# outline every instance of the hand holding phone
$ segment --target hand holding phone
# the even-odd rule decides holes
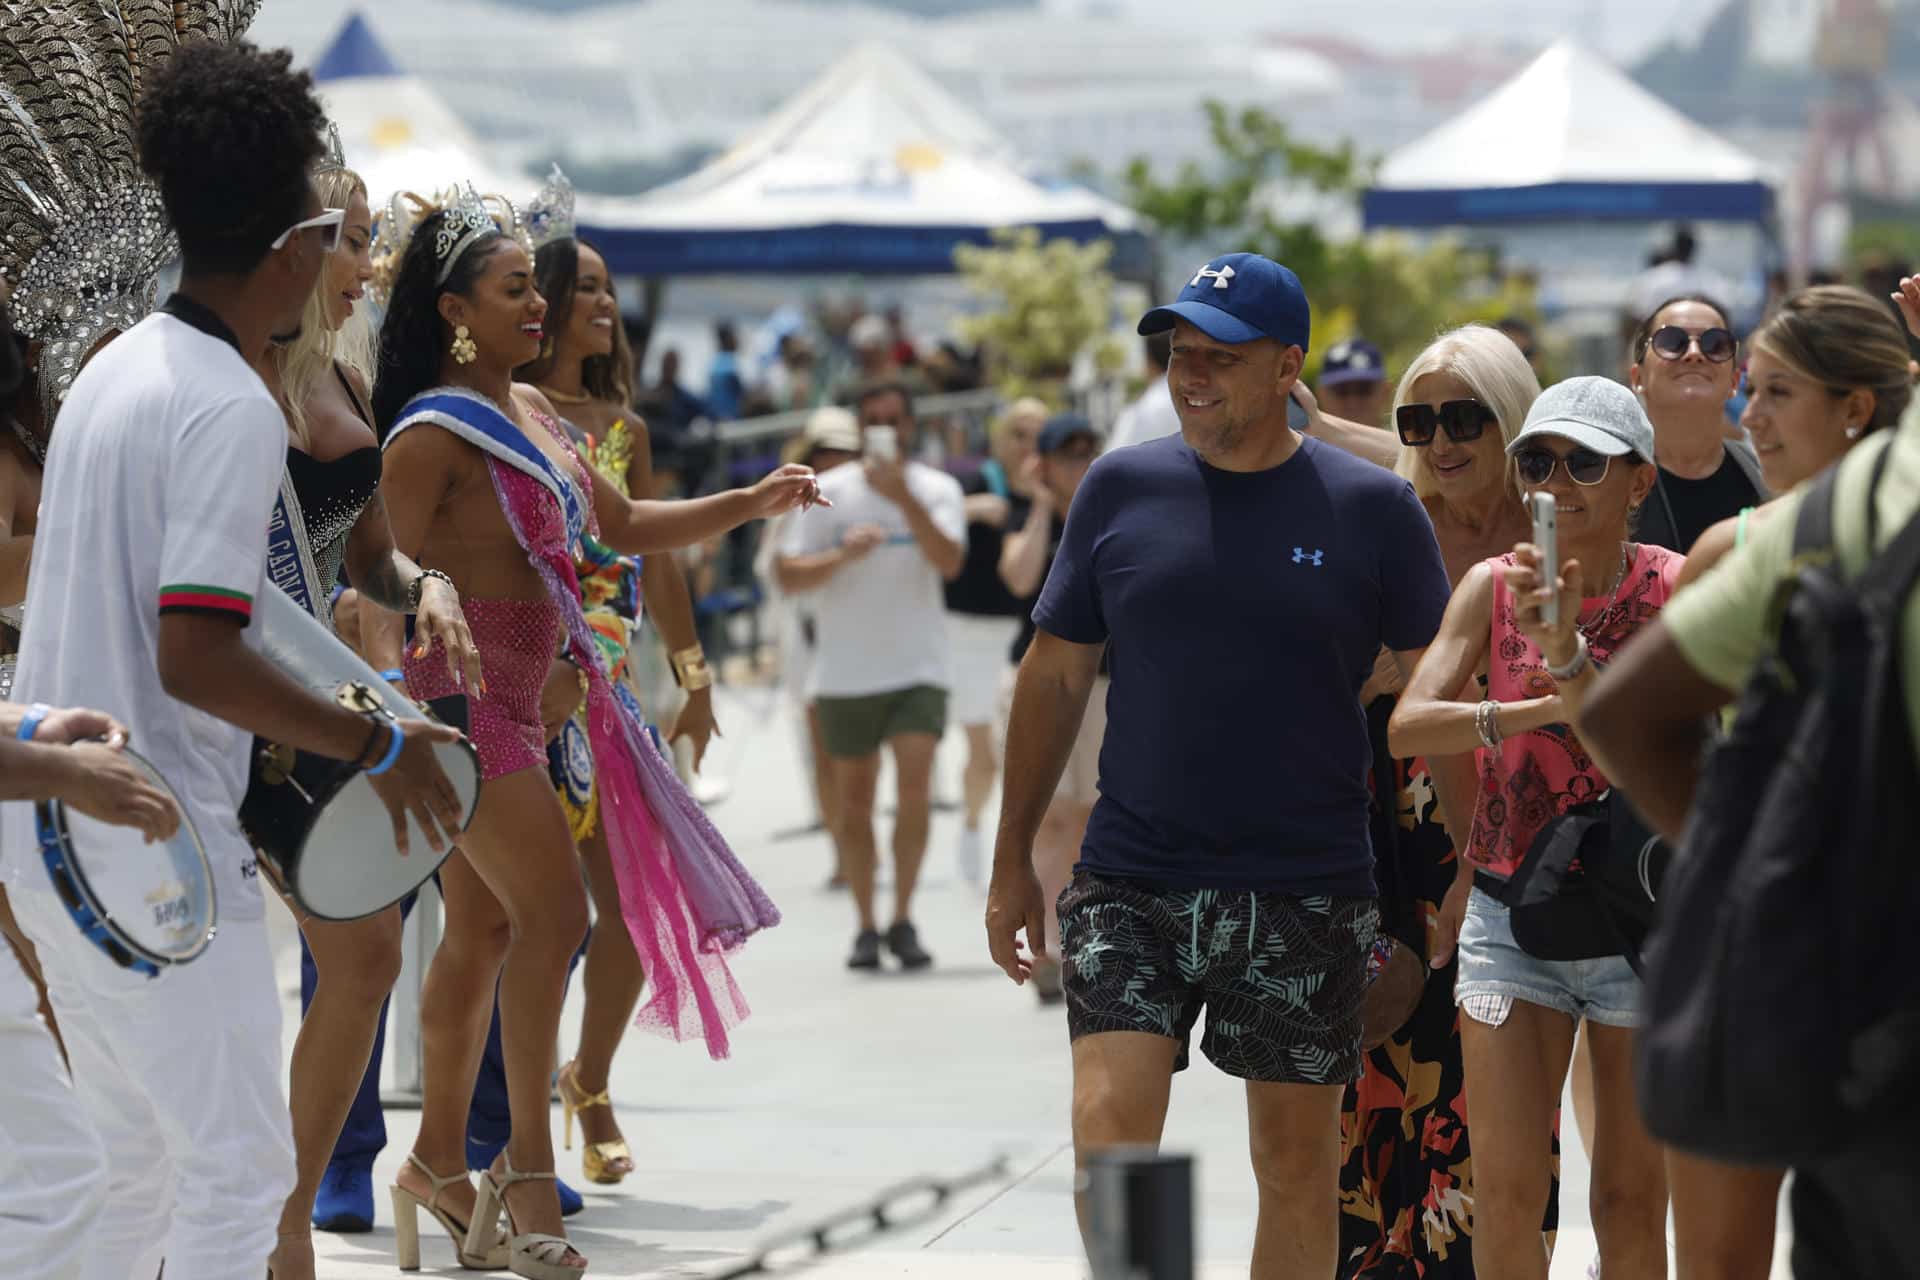
[[[1527,497],[1532,521],[1532,543],[1538,554],[1540,563],[1538,569],[1543,587],[1551,594],[1541,605],[1541,619],[1547,626],[1558,626],[1560,595],[1558,588],[1559,566],[1557,550],[1557,501],[1552,494],[1539,490]]]
[[[883,462],[897,462],[899,458],[898,435],[896,429],[891,426],[870,426],[864,429],[864,449],[866,457]]]

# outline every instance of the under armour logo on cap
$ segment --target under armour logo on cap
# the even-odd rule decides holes
[[[1309,554],[1302,547],[1296,546],[1293,550],[1292,561],[1296,564],[1310,564],[1315,567],[1323,567],[1325,553],[1323,549],[1317,549]]]
[[[1308,350],[1311,325],[1310,307],[1298,277],[1284,266],[1254,253],[1235,253],[1212,259],[1193,275],[1174,301],[1146,312],[1138,327],[1141,334],[1165,332],[1184,320],[1215,341],[1235,346],[1264,339]]]

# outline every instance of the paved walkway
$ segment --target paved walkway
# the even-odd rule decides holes
[[[785,1274],[865,1280],[975,1280],[989,1276],[1068,1280],[1084,1275],[1073,1225],[1067,1110],[1069,1076],[1063,1017],[1011,986],[986,958],[980,921],[983,895],[954,875],[957,817],[939,815],[917,917],[938,965],[925,975],[854,975],[842,967],[853,926],[849,904],[821,888],[831,856],[824,835],[776,839],[808,818],[791,730],[771,692],[752,690],[723,697],[721,739],[708,765],[735,785],[713,816],[780,904],[787,921],[749,946],[735,968],[755,1013],[736,1035],[733,1060],[711,1064],[699,1048],[633,1034],[616,1062],[611,1086],[640,1168],[618,1188],[595,1188],[569,1230],[598,1277],[708,1277],[728,1274],[771,1237],[867,1201],[889,1186],[923,1175],[954,1179],[1004,1157],[1010,1176],[976,1187],[884,1236]],[[1198,1155],[1199,1230],[1205,1280],[1244,1276],[1254,1212],[1240,1088],[1196,1057],[1196,1067],[1177,1082],[1166,1145]],[[393,1276],[393,1226],[384,1190],[413,1139],[418,1114],[394,1110],[388,1114],[391,1144],[376,1167],[378,1225],[371,1236],[316,1235],[322,1280]],[[1566,1163],[1563,1236],[1553,1280],[1577,1280],[1593,1257],[1584,1160],[1572,1149]],[[445,1237],[424,1236],[426,1274],[460,1275]],[[280,933],[283,989],[294,990],[289,925]],[[578,993],[568,1004],[562,1037],[571,1046],[578,1020]],[[561,1176],[578,1176],[578,1151],[561,1154]],[[298,1000],[289,998],[286,1034],[290,1045]]]

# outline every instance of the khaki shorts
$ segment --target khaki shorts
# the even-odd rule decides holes
[[[874,755],[886,741],[901,735],[919,733],[940,737],[945,732],[948,691],[931,685],[919,685],[900,690],[846,698],[818,697],[816,702],[825,748],[830,757],[844,759]]]

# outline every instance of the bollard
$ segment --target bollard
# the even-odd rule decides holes
[[[1119,1147],[1091,1154],[1081,1180],[1088,1208],[1088,1248],[1093,1280],[1194,1280],[1193,1186],[1193,1161],[1190,1155],[1160,1153],[1149,1147]]]

